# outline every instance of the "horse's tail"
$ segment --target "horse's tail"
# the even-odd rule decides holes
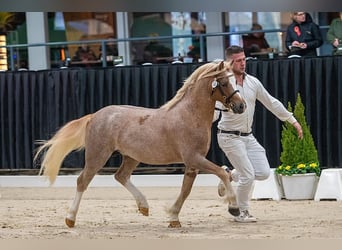
[[[90,114],[75,120],[71,121],[65,125],[49,140],[40,142],[43,144],[39,147],[34,157],[34,161],[36,161],[38,157],[46,148],[47,150],[43,156],[40,170],[39,175],[43,172],[45,176],[49,177],[50,184],[53,184],[57,176],[63,160],[71,151],[76,150],[80,150],[84,148],[85,144],[85,137],[86,129],[88,122],[92,119],[92,114]]]

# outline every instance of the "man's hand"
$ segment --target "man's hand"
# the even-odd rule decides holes
[[[301,139],[303,139],[303,133],[301,125],[296,121],[296,123],[295,121],[292,125],[296,128],[298,134],[298,138]]]
[[[300,43],[297,41],[293,41],[292,44],[292,46],[296,47],[300,47]]]
[[[300,43],[299,46],[300,48],[305,49],[307,48],[307,44],[305,43]]]
[[[336,47],[339,45],[339,41],[336,37],[333,43],[333,46]]]

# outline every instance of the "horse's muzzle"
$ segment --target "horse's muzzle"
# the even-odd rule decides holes
[[[240,114],[244,112],[246,108],[246,104],[243,102],[240,103],[236,105],[237,104],[233,104],[232,103],[231,108],[234,113]]]

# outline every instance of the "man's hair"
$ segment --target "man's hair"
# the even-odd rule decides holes
[[[245,51],[244,50],[242,47],[236,45],[232,45],[232,46],[226,48],[225,53],[226,58],[230,58],[233,54],[237,54]]]

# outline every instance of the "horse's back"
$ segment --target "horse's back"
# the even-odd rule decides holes
[[[104,123],[117,124],[118,127],[122,126],[126,127],[128,124],[126,123],[133,123],[134,121],[147,116],[152,118],[159,114],[158,109],[147,108],[143,107],[127,105],[111,105],[103,108],[96,112],[93,117],[96,123]]]
[[[128,155],[141,162],[153,164],[161,164],[178,162],[180,158],[178,151],[175,148],[174,140],[177,140],[177,134],[169,132],[170,124],[162,116],[163,111],[159,109],[155,109],[125,105],[112,105],[103,108],[94,114],[91,121],[88,125],[87,141],[91,144],[89,147],[109,147],[114,151],[118,151],[125,155]]]
[[[132,126],[141,123],[142,117],[155,117],[157,110],[155,109],[126,105],[111,105],[105,107],[94,113],[93,118],[90,125],[97,130],[101,128],[102,131],[107,133],[109,132],[115,134],[117,130],[117,132],[121,132],[128,129]]]

